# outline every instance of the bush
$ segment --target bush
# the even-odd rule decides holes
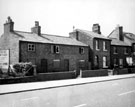
[[[14,71],[17,75],[18,76],[32,75],[33,75],[33,70],[32,63],[30,62],[26,62],[24,63],[18,63],[13,65]]]

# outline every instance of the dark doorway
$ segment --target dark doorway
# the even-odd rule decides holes
[[[47,72],[47,59],[41,59],[41,72],[43,73]]]
[[[69,59],[64,59],[64,69],[65,71],[69,71]]]

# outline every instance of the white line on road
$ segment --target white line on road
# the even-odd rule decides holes
[[[120,84],[116,83],[113,83],[112,86],[118,86]]]
[[[38,97],[30,97],[32,98],[21,99],[21,101],[30,100],[34,100],[40,98]]]
[[[81,105],[73,106],[74,107],[82,107],[88,105],[86,104],[79,104]]]
[[[130,91],[119,94],[119,96],[125,95],[133,93],[135,93],[135,90],[131,90],[133,91]]]

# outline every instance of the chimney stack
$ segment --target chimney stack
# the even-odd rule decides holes
[[[10,17],[9,15],[6,22],[4,25],[4,33],[7,33],[15,31],[14,30],[14,23]]]
[[[123,31],[123,27],[119,25],[118,24],[116,28],[119,40],[124,41]]]
[[[100,25],[98,24],[93,24],[92,31],[96,33],[101,34],[100,27]]]
[[[39,22],[37,21],[35,21],[35,26],[31,28],[31,32],[37,34],[37,35],[41,35],[41,26],[39,26]]]

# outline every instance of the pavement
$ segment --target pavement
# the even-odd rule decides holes
[[[46,82],[29,83],[6,85],[1,85],[0,88],[0,103],[1,107],[135,107],[135,74],[132,74],[128,75],[119,75],[103,77],[85,78],[81,78],[69,80],[52,81]]]

